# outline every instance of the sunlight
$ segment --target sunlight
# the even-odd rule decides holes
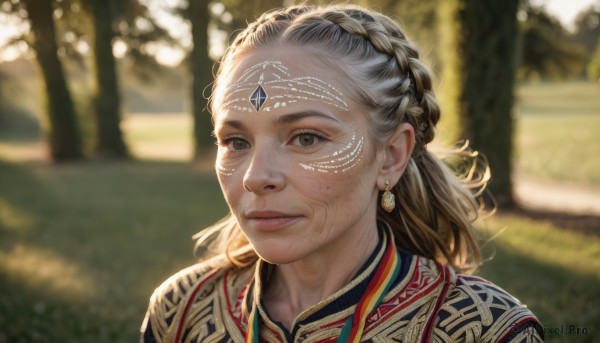
[[[600,270],[600,259],[596,258],[600,255],[600,238],[555,226],[549,222],[534,222],[525,218],[508,215],[497,215],[477,222],[478,231],[485,237],[490,237],[502,230],[497,236],[492,239],[490,243],[503,245],[525,256],[534,261],[563,268],[579,275],[599,279],[598,270]]]
[[[22,20],[18,17],[14,15],[10,15],[0,12],[0,63],[14,60],[22,56],[22,55],[28,48],[26,42],[17,42],[9,44],[10,41],[24,34],[29,31],[29,23]]]
[[[40,140],[32,143],[22,143],[0,142],[0,158],[3,160],[13,162],[49,161],[48,148],[44,141]]]
[[[139,113],[126,116],[122,125],[131,150],[135,158],[146,159],[176,161],[187,161],[191,160],[193,151],[192,136],[192,126],[193,128],[192,116],[184,113],[144,114]]]
[[[113,55],[117,58],[123,58],[125,55],[127,51],[127,44],[123,41],[120,39],[116,39],[113,44]]]
[[[31,215],[14,206],[9,202],[6,199],[0,198],[0,229],[5,230],[16,232],[22,232],[30,230],[33,226],[33,220]]]
[[[65,258],[50,250],[18,244],[12,250],[6,251],[0,251],[0,272],[5,275],[24,282],[27,287],[35,289],[40,287],[66,299],[71,299],[75,298],[86,299],[93,297],[96,282],[75,263]]]
[[[568,30],[574,30],[574,24],[577,14],[584,9],[595,4],[598,6],[598,0],[578,0],[574,1],[558,0],[535,0],[531,2],[537,6],[542,6],[550,13],[559,19]]]
[[[178,66],[185,57],[185,53],[182,49],[175,48],[168,46],[160,46],[155,56],[158,63],[166,66],[173,67]]]

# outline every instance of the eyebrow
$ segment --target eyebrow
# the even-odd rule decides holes
[[[245,125],[240,121],[236,120],[224,120],[222,124],[222,126],[229,126],[236,129],[241,130],[245,129]]]
[[[275,124],[288,124],[296,122],[305,118],[312,117],[318,117],[327,119],[332,121],[339,122],[339,120],[332,116],[326,114],[322,112],[314,110],[300,112],[282,115],[275,119]],[[224,120],[222,124],[224,126],[228,126],[240,130],[244,130],[245,126],[243,122],[238,120]]]
[[[339,123],[339,120],[331,116],[319,111],[314,110],[305,111],[296,113],[286,114],[279,117],[275,120],[275,124],[287,124],[295,122],[308,117],[319,117],[334,121]]]

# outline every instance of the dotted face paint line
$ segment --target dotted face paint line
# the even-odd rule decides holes
[[[216,167],[217,173],[224,176],[231,176],[235,170],[234,168],[227,168],[223,166],[220,164],[219,163]]]
[[[334,173],[345,172],[357,165],[362,158],[362,151],[364,143],[364,137],[362,137],[356,142],[356,133],[353,133],[352,139],[350,141],[345,147],[331,154],[322,158],[318,161],[306,163],[300,163],[298,164],[306,170],[325,173],[332,172]]]
[[[252,66],[245,70],[227,95],[223,105],[240,111],[251,112],[263,110],[268,112],[302,100],[309,101],[318,101],[349,112],[349,108],[340,91],[328,83],[315,77],[309,76],[291,77],[286,66],[279,61],[265,61]],[[270,96],[268,93],[280,89],[283,94]]]

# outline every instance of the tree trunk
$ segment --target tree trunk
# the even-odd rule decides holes
[[[94,42],[94,53],[96,88],[96,93],[94,97],[94,101],[97,130],[97,143],[94,151],[101,157],[124,158],[128,156],[128,152],[124,142],[120,126],[121,115],[120,98],[117,79],[115,59],[112,50],[112,40],[114,36],[110,4],[112,2],[105,0],[90,0],[93,18]]]
[[[57,162],[83,158],[81,139],[77,122],[77,118],[72,98],[67,85],[62,64],[57,54],[58,50],[55,24],[53,20],[52,0],[23,0],[28,12],[28,17],[35,40],[33,47],[42,74],[47,100],[47,135],[49,140],[50,152],[52,159]]]
[[[492,172],[493,179],[489,187],[500,206],[511,206],[514,202],[512,190],[513,122],[512,107],[514,99],[513,91],[516,71],[518,32],[517,13],[519,0],[462,0],[462,5],[458,11],[459,29],[458,43],[460,72],[462,83],[459,95],[462,137],[469,139],[475,149],[483,153],[488,159]]]
[[[213,129],[210,115],[207,110],[207,97],[210,96],[208,87],[212,81],[212,65],[213,63],[208,54],[208,24],[210,19],[208,5],[210,1],[204,0],[189,0],[186,16],[190,21],[192,25],[192,33],[193,47],[190,60],[191,73],[193,78],[192,83],[192,109],[194,121],[194,159],[199,159],[212,152],[214,148],[213,139],[211,134]]]

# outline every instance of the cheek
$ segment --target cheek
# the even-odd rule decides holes
[[[215,162],[215,170],[220,186],[228,204],[232,204],[239,197],[240,193],[243,189],[242,178],[243,180],[243,167],[239,160],[225,157],[225,153],[219,148]]]
[[[226,177],[232,176],[235,171],[236,171],[236,167],[234,163],[229,159],[225,158],[225,153],[219,147],[215,163],[215,170],[221,182],[221,177],[225,178]]]
[[[364,142],[364,137],[357,138],[356,131],[349,142],[344,146],[338,150],[327,155],[316,159],[308,159],[298,162],[298,165],[307,171],[325,174],[331,173],[336,174],[343,174],[348,172],[357,166],[363,158]]]
[[[326,173],[307,170],[298,170],[296,180],[296,188],[299,192],[306,202],[310,203],[315,214],[323,213],[319,215],[329,221],[339,216],[345,216],[349,212],[356,211],[358,207],[362,207],[363,202],[370,201],[370,196],[375,185],[375,180],[371,175],[369,166],[365,163],[359,163],[351,169],[343,173],[334,173],[330,172]]]
[[[227,203],[234,213],[236,208],[243,190],[242,178],[238,174],[238,168],[229,168],[234,170],[226,172],[217,168],[217,177],[223,194]]]

